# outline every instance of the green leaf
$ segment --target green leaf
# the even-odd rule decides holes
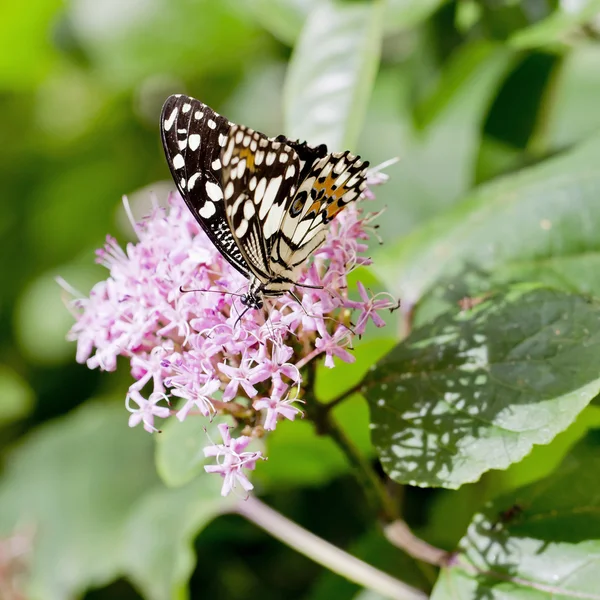
[[[406,238],[382,251],[374,257],[374,269],[389,288],[402,297],[404,309],[413,306],[432,285],[442,277],[452,277],[463,271],[465,267],[490,270],[511,261],[525,261],[590,252],[600,249],[600,238],[597,233],[600,228],[600,172],[597,167],[600,156],[600,136],[596,135],[587,142],[562,155],[479,188],[457,205]]]
[[[387,31],[402,30],[414,27],[425,20],[443,4],[447,1],[445,0],[387,0],[387,6],[385,27]]]
[[[300,34],[303,26],[311,11],[319,4],[319,0],[249,0],[245,0],[250,8],[255,18],[259,21],[262,26],[283,42],[289,45],[293,45]]]
[[[579,598],[598,599],[598,570],[600,566],[600,498],[597,473],[600,468],[600,430],[595,430],[576,446],[558,470],[546,479],[522,488],[497,500],[474,518],[466,535],[460,543],[461,554],[457,556],[456,565],[442,570],[432,596],[432,600],[457,600],[467,598],[485,597],[490,600],[538,600]]]
[[[143,2],[123,5],[90,1],[69,3],[67,15],[79,43],[106,81],[116,86],[133,87],[152,75],[166,73],[180,77],[209,74],[222,76],[228,70],[237,70],[249,54],[254,54],[260,41],[259,32],[240,9],[229,2],[215,2],[211,0],[153,0],[152,7]]]
[[[368,374],[363,389],[371,410],[372,438],[385,470],[393,480],[414,485],[456,488],[465,483],[476,481],[486,470],[506,468],[526,456],[535,444],[546,444],[572,423],[576,416],[600,390],[600,305],[582,297],[544,288],[521,286],[497,295],[468,311],[443,314],[432,323],[415,330]]]
[[[417,225],[458,201],[474,183],[483,122],[495,93],[514,60],[514,55],[501,46],[487,42],[474,42],[465,45],[450,58],[437,86],[418,108],[418,127],[414,124],[412,103],[414,76],[410,70],[423,68],[418,64],[382,71],[379,76],[360,143],[360,153],[376,164],[395,156],[400,156],[400,162],[388,170],[390,181],[377,190],[377,208],[386,208],[386,212],[379,220],[385,251],[400,235],[408,233]],[[390,252],[397,252],[393,245]]]
[[[31,562],[28,567],[28,599],[60,600],[74,596],[89,587],[106,584],[122,572],[121,555],[118,543],[133,507],[151,487],[159,483],[152,464],[153,438],[141,429],[128,429],[125,408],[98,404],[87,405],[68,417],[44,427],[27,439],[10,458],[0,488],[0,532],[6,533],[20,524],[31,524],[35,529],[35,541]]]
[[[327,0],[320,3],[311,13],[304,27],[290,63],[284,91],[284,110],[286,134],[293,138],[305,139],[311,143],[326,143],[332,152],[355,147],[363,121],[379,61],[385,4],[380,0],[369,2],[342,2],[338,0]]]
[[[517,32],[509,38],[509,44],[520,50],[542,46],[562,41],[565,36],[574,29],[590,20],[600,12],[600,0],[578,0],[574,2],[559,2],[559,8],[543,20]]]
[[[5,51],[0,54],[0,89],[28,89],[33,88],[42,81],[57,58],[57,53],[48,31],[49,26],[59,13],[62,3],[58,0],[33,0],[28,6],[28,10],[23,10],[21,6],[10,2],[1,2],[0,7],[0,34]]]
[[[125,574],[130,576],[149,599],[184,598],[186,585],[195,563],[191,549],[193,539],[202,527],[230,504],[218,494],[222,481],[218,476],[204,474],[185,486],[175,489],[165,489],[156,475],[153,462],[153,438],[140,428],[129,429],[126,414],[121,402],[117,406],[97,403],[88,404],[69,416],[42,428],[25,440],[9,459],[0,488],[0,536],[21,526],[31,524],[35,531],[32,557],[27,566],[27,599],[60,600],[81,594],[88,588],[102,586]]]
[[[216,443],[221,443],[221,437],[216,427],[221,423],[231,423],[231,419],[224,417],[217,417],[210,422],[201,416],[191,416],[181,422],[174,418],[168,419],[162,428],[162,433],[157,437],[156,452],[156,468],[163,482],[170,487],[178,487],[191,481],[201,473],[204,473],[204,465],[208,463],[202,450],[210,443],[209,438]]]
[[[0,426],[22,418],[28,415],[33,408],[35,395],[28,382],[11,369],[4,366],[0,366]]]
[[[220,495],[222,480],[218,477],[205,474],[187,485],[174,489],[157,488],[145,496],[129,519],[125,534],[124,569],[148,600],[161,600],[169,598],[187,598],[187,582],[196,565],[196,558],[193,548],[193,542],[199,531],[217,516],[238,500],[233,496],[224,499]]]
[[[563,57],[551,85],[547,90],[548,98],[547,104],[549,109],[546,115],[546,134],[549,147],[560,149],[583,140],[600,127],[600,114],[597,110],[596,100],[600,94],[600,70],[598,66],[600,59],[600,48],[597,43],[579,44]]]

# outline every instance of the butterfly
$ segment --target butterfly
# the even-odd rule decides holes
[[[347,151],[340,153],[328,153],[326,145],[313,146],[281,136],[272,138],[244,126],[232,123],[198,100],[178,93],[165,100],[160,119],[161,135],[166,158],[176,186],[191,212],[214,245],[228,262],[249,280],[247,292],[240,297],[246,309],[262,309],[265,297],[277,297],[293,291],[302,265],[325,241],[328,223],[348,204],[358,199],[365,188],[368,163]]]

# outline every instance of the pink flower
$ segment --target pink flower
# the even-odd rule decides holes
[[[243,452],[252,439],[246,435],[238,438],[231,438],[228,424],[219,424],[218,428],[223,440],[223,444],[212,445],[204,448],[205,457],[216,457],[218,464],[205,466],[205,472],[210,473],[219,473],[224,479],[221,495],[226,497],[234,488],[238,482],[246,492],[252,490],[253,486],[241,469],[254,470],[257,460],[263,458],[261,451],[251,452]]]
[[[348,299],[347,275],[354,267],[371,263],[364,253],[373,215],[363,213],[364,202],[349,205],[330,223],[327,240],[303,271],[294,292],[300,303],[289,294],[265,301],[265,310],[251,310],[238,322],[243,307],[236,295],[247,290],[248,281],[217,251],[178,195],[170,196],[168,209],[156,209],[140,223],[132,223],[139,240],[123,249],[109,236],[103,249],[98,251],[98,261],[110,270],[108,278],[95,285],[88,298],[77,298],[70,303],[77,319],[68,336],[77,342],[77,360],[92,368],[115,370],[119,355],[129,361],[133,380],[126,398],[130,426],[142,424],[147,431],[156,431],[155,418],[210,418],[222,412],[234,416],[238,425],[251,431],[261,422],[268,431],[274,429],[279,417],[293,420],[300,411],[290,401],[290,389],[296,388],[293,398],[300,394],[306,363],[323,355],[326,367],[334,367],[334,356],[349,363],[355,361],[349,350],[355,332],[361,335],[370,319],[378,326],[384,324],[378,312],[396,307],[395,302],[381,295],[373,296],[359,283],[359,300]],[[219,464],[206,470],[224,475],[223,493],[228,493],[237,482],[247,491],[252,487],[242,469],[252,469],[259,454],[243,452],[249,438],[233,440],[223,431],[224,445],[210,446],[208,456],[218,456]],[[376,185],[386,177],[374,170],[367,181]],[[169,403],[178,401],[171,411]]]

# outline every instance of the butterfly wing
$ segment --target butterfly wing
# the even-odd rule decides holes
[[[185,95],[172,95],[166,101],[161,112],[160,127],[164,150],[171,173],[180,193],[190,210],[219,252],[242,274],[249,278],[251,271],[238,246],[227,221],[223,196],[221,154],[229,139],[232,124],[201,102]]]
[[[244,126],[232,125],[227,146],[221,151],[222,175],[226,216],[235,240],[255,276],[265,284],[273,278],[269,257],[288,206],[297,189],[302,163],[296,151],[281,139],[271,139],[258,132]]]
[[[280,273],[284,270],[291,273],[309,257],[325,240],[328,223],[349,203],[357,200],[366,186],[366,174],[368,163],[347,152],[327,154],[312,164],[288,207],[280,226],[280,234],[272,249],[270,258],[273,272]]]

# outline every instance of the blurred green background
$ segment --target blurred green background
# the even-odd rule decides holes
[[[0,290],[0,540],[20,539],[26,545],[22,560],[0,564],[0,581],[24,570],[31,598],[186,598],[189,574],[191,598],[351,598],[359,591],[234,515],[212,520],[198,513],[196,488],[166,489],[155,474],[152,437],[127,428],[123,399],[130,378],[125,363],[118,373],[104,374],[74,363],[75,347],[64,339],[72,321],[54,278],[59,274],[84,293],[106,273],[94,263],[94,252],[108,232],[123,242],[133,239],[120,199],[126,193],[138,219],[146,213],[154,195],[163,202],[172,186],[157,132],[160,105],[170,93],[183,92],[202,100],[230,118],[271,135],[295,133],[303,65],[312,71],[302,77],[318,79],[321,67],[331,77],[337,66],[319,62],[329,39],[352,34],[351,28],[320,0],[34,0],[26,3],[0,2],[0,176],[3,190],[0,208],[2,283]],[[377,207],[388,206],[379,231],[389,245],[457,202],[473,187],[565,151],[600,126],[600,3],[589,0],[388,0],[382,27],[381,62],[375,74],[365,67],[353,87],[366,110],[350,113],[345,140],[373,165],[398,155],[402,162],[386,170],[392,179],[378,193]],[[258,489],[267,502],[310,530],[426,590],[434,578],[383,542],[342,459],[326,441],[315,439],[308,423],[284,424],[271,446],[272,463]],[[404,502],[406,518],[424,537],[452,549],[473,511],[491,492],[528,479],[524,469],[503,477],[491,476],[458,492],[406,489]],[[366,407],[358,401],[339,416],[368,448]],[[201,487],[212,512],[219,492]],[[312,49],[297,44],[299,39],[313,39]],[[303,111],[310,114],[311,98],[304,98]],[[337,6],[371,3],[339,0]],[[292,56],[295,77],[287,71]]]

